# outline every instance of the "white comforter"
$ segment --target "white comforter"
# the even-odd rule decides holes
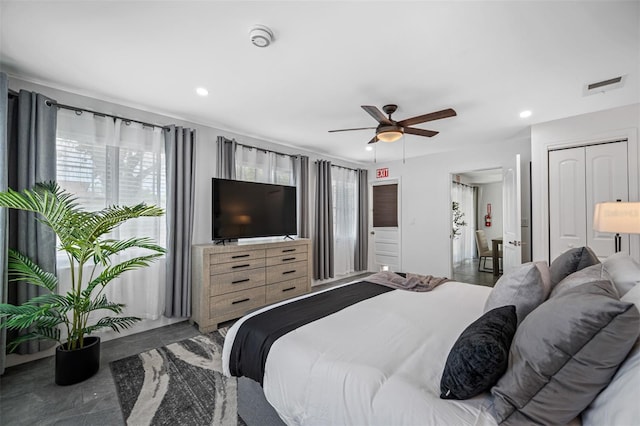
[[[495,421],[488,411],[490,401],[487,393],[466,401],[443,400],[439,398],[439,384],[448,353],[459,335],[471,322],[480,317],[491,288],[450,281],[427,293],[396,290],[371,298],[295,330],[278,339],[271,347],[265,368],[264,391],[267,399],[286,423],[292,425],[496,425]],[[229,375],[228,360],[235,333],[243,320],[239,320],[228,332],[223,351],[224,372]]]

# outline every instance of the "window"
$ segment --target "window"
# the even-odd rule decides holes
[[[281,154],[252,147],[237,145],[235,158],[236,164],[236,179],[240,180],[287,185],[295,185],[295,179],[293,163],[293,157],[288,155]]]
[[[335,252],[334,259],[335,275],[343,275],[352,272],[356,269],[354,265],[357,234],[358,196],[358,176],[356,171],[337,166],[332,166],[331,172],[332,184],[334,247]]]
[[[61,187],[74,194],[82,207],[91,211],[100,210],[111,205],[134,205],[143,202],[166,208],[166,181],[164,147],[164,137],[162,129],[85,112],[81,114],[61,108],[58,112],[57,137],[57,180]],[[107,287],[107,296],[111,301],[127,304],[126,313],[152,319],[159,318],[163,305],[165,259],[147,268],[126,273],[118,281]],[[162,247],[166,246],[166,217],[136,218],[125,223],[113,232],[112,238],[149,237]],[[69,270],[67,258],[58,259],[58,270],[63,275]],[[132,250],[128,256],[140,255]],[[127,254],[122,254],[118,260],[122,261]]]

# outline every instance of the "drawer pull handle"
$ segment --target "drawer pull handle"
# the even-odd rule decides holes
[[[247,298],[243,299],[235,301],[232,302],[233,305],[246,302],[250,300],[250,298]]]
[[[290,249],[286,249],[282,250],[283,253],[292,252],[296,251],[296,249],[294,248]]]
[[[241,255],[234,255],[233,254],[232,259],[245,258],[250,256],[250,254],[243,254]]]
[[[241,264],[243,265],[238,265],[232,266],[232,269],[235,269],[248,267],[251,265],[249,264]]]
[[[283,262],[288,261],[294,260],[297,258],[295,257],[290,257],[286,258],[283,258],[282,260]]]
[[[236,280],[237,281],[232,281],[231,284],[236,284],[250,281],[249,277],[244,279]]]
[[[291,271],[285,271],[281,273],[284,275],[294,273],[297,271],[295,270],[289,270]]]
[[[292,290],[293,290],[297,287],[293,286],[295,287],[291,287],[283,289],[282,292],[286,292]]]

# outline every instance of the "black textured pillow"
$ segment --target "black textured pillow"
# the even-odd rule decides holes
[[[517,325],[516,307],[511,305],[496,308],[487,312],[481,317],[466,328],[457,340],[448,355],[440,385],[442,399],[468,399],[490,389],[497,382],[507,369],[509,350]]]

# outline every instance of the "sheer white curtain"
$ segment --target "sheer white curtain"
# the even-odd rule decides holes
[[[459,184],[454,182],[452,188],[452,201],[458,203],[460,211],[465,214],[462,218],[467,224],[459,227],[459,234],[453,238],[453,261],[454,265],[459,264],[467,259],[475,257],[476,252],[475,248],[474,221],[475,216],[474,195],[474,188],[470,186]]]
[[[333,166],[331,170],[332,182],[334,238],[334,266],[336,275],[343,275],[355,271],[354,265],[357,234],[358,194],[358,178],[357,171],[344,168],[343,167]]]
[[[241,145],[237,144],[235,159],[236,163],[236,179],[249,181],[287,185],[295,185],[294,160],[292,156],[275,153],[276,152],[262,150],[258,148]]]
[[[59,185],[75,195],[80,205],[87,210],[99,210],[111,205],[130,205],[144,202],[166,208],[164,141],[162,129],[143,126],[139,124],[87,113],[80,114],[61,108],[58,113],[57,136],[57,180]],[[105,293],[110,301],[126,304],[125,313],[147,319],[159,319],[164,308],[165,270],[165,259],[161,258],[149,267],[127,273],[107,286]],[[151,238],[164,248],[166,241],[166,220],[164,216],[157,218],[140,218],[129,221],[114,231],[112,238],[123,239],[134,236]],[[65,256],[59,256],[57,266],[61,281],[59,292],[64,293],[70,289],[70,273],[68,261]],[[114,258],[115,263],[143,253],[132,251]]]

